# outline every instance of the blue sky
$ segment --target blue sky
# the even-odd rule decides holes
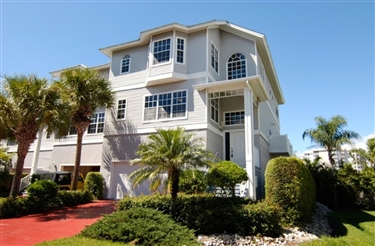
[[[181,2],[171,1],[12,1],[1,0],[1,36],[0,75],[11,75],[16,73],[33,74],[50,79],[49,72],[63,68],[80,64],[92,66],[108,62],[108,58],[97,49],[138,39],[140,32],[174,22],[186,25],[191,25],[213,20],[226,20],[237,25],[265,34],[267,39],[286,103],[280,106],[281,134],[288,134],[295,150],[302,152],[312,145],[309,140],[302,140],[303,130],[315,127],[314,117],[321,116],[328,118],[339,113],[348,120],[348,129],[357,131],[363,138],[375,133],[374,105],[374,1],[368,1],[185,1]]]

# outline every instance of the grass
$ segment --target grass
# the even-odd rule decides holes
[[[301,244],[301,245],[306,246],[345,246],[350,245],[367,246],[371,246],[375,245],[375,211],[357,210],[340,210],[336,211],[330,215],[332,224],[332,228],[334,229],[334,235],[331,237],[324,237],[319,240],[312,241]]]
[[[320,239],[299,244],[303,246],[350,246],[375,246],[375,211],[357,210],[340,210],[330,214],[332,228],[334,229],[334,233],[333,237],[324,237]],[[124,246],[125,244],[107,241],[91,239],[80,236],[76,236],[68,238],[60,239],[48,242],[37,244],[37,246],[58,246],[62,245],[67,246],[84,246],[88,245],[93,246]]]

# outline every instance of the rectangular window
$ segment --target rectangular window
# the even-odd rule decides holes
[[[77,131],[74,126],[70,126],[69,130],[68,135],[77,135]]]
[[[90,134],[103,133],[104,129],[104,127],[105,113],[95,113],[91,118],[91,122],[88,128],[87,133]]]
[[[216,71],[217,74],[218,72],[218,51],[214,44],[212,42],[211,45],[211,64],[212,68]]]
[[[170,38],[154,42],[153,54],[154,56],[153,65],[162,63],[169,62],[170,58],[170,46],[171,46],[170,42]]]
[[[130,70],[130,61],[131,59],[129,55],[127,55],[123,57],[121,63],[121,73],[128,73]]]
[[[187,104],[187,91],[178,91],[178,92],[158,94],[145,97],[144,112],[144,121],[161,120],[165,119],[182,118],[186,116]]]
[[[46,140],[50,140],[51,138],[51,134],[50,134],[46,132],[45,140],[46,138]]]
[[[180,38],[177,38],[177,63],[184,63],[184,54],[185,40]]]
[[[238,111],[236,112],[229,112],[225,113],[225,125],[233,125],[244,124],[244,111]]]
[[[219,110],[218,111],[219,107],[219,99],[215,98],[211,99],[211,119],[217,123],[219,123],[219,117],[218,119],[219,112],[218,114]]]
[[[123,100],[118,100],[117,109],[117,119],[125,119],[126,117],[126,99],[121,99]]]

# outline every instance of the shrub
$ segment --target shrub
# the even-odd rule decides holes
[[[37,180],[27,188],[28,195],[26,199],[28,209],[30,209],[30,212],[37,212],[49,209],[50,208],[56,206],[56,197],[58,192],[58,188],[57,184],[49,180]]]
[[[253,202],[250,200],[237,197],[216,197],[210,194],[190,195],[185,195],[181,194],[177,199],[175,221],[191,229],[195,230],[197,234],[236,233],[243,235],[263,234],[266,235],[275,235],[280,233],[281,228],[278,224],[278,217],[275,208],[273,207],[264,210],[260,209],[267,205],[254,205],[254,212],[252,208]],[[152,195],[154,196],[127,197],[118,202],[118,211],[125,210],[135,207],[153,208],[166,214],[170,214],[170,196]],[[270,220],[269,225],[266,219]],[[259,206],[264,206],[262,207],[258,209]]]
[[[185,170],[181,172],[181,173],[179,181],[179,191],[184,193],[187,194],[198,194],[202,193],[206,191],[208,187],[208,182],[206,172],[198,170]]]
[[[282,212],[282,218],[284,223],[291,224],[298,224],[306,222],[310,220],[315,207],[315,183],[309,171],[301,160],[295,157],[285,158],[287,157],[281,157],[270,160],[267,166],[265,174],[266,183],[265,187],[266,191],[266,200],[280,207]]]
[[[92,195],[89,191],[85,190],[77,190],[73,191],[67,190],[63,190],[59,191],[56,198],[58,202],[59,206],[75,206],[80,204],[84,204],[92,201],[93,199]]]
[[[81,232],[81,235],[89,238],[102,239],[126,243],[130,243],[136,245],[161,245],[165,246],[186,245],[201,245],[196,240],[192,231],[183,226],[181,226],[176,223],[167,215],[155,210],[146,208],[132,208],[128,210],[116,212],[104,217],[103,219],[88,227]]]
[[[32,174],[30,181],[31,184],[38,180],[40,180],[41,176],[41,174],[33,173],[35,174]]]
[[[0,218],[9,218],[18,217],[26,214],[27,212],[25,208],[25,199],[18,197],[13,197],[9,198],[0,198]]]
[[[208,183],[212,186],[220,187],[227,195],[235,196],[235,185],[244,181],[248,181],[248,176],[246,171],[234,162],[228,161],[221,161],[215,165],[209,170],[208,175]]]
[[[84,189],[88,191],[93,195],[94,199],[103,199],[104,187],[104,179],[101,174],[102,173],[96,172],[90,172],[86,175]]]

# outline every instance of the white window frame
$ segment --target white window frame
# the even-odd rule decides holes
[[[170,37],[166,37],[168,38],[165,38],[153,41],[152,50],[152,66],[157,66],[164,65],[170,63],[171,63],[171,59],[173,54],[172,53],[172,38]],[[159,62],[154,62],[158,60],[155,58],[155,54],[154,49],[155,49],[155,45],[157,42],[161,42],[165,40],[169,40],[169,46],[170,44],[169,51],[169,59],[165,61]]]
[[[101,134],[104,132],[105,122],[105,112],[96,112],[92,115],[91,120],[92,122],[90,124],[87,129],[87,133],[88,135]],[[95,125],[95,132],[89,133],[90,127],[91,125]],[[103,126],[103,130],[100,132],[98,132],[99,126],[99,124],[102,124]],[[98,118],[97,119],[94,123],[93,120],[93,119],[96,114]],[[101,119],[104,121],[99,121],[99,119]],[[103,117],[100,117],[100,115],[103,115]]]
[[[68,130],[68,136],[76,136],[77,134],[77,130],[73,127],[75,126],[71,125]],[[72,132],[73,130],[73,134]]]
[[[186,50],[186,40],[185,38],[177,37],[176,38],[176,48],[175,57],[176,55],[175,60],[176,64],[180,64],[184,65],[185,64],[186,54],[185,56]],[[183,62],[179,62],[178,59],[178,52],[180,51],[182,52],[182,56]],[[183,49],[178,49],[179,46],[178,41],[181,40],[183,41]]]
[[[188,90],[174,90],[176,91],[171,91],[160,93],[146,95],[144,96],[143,105],[143,110],[142,121],[145,123],[152,122],[156,122],[167,121],[176,120],[187,119],[188,117]],[[184,92],[186,93],[185,98],[186,96],[185,105],[185,116],[179,117],[173,117],[173,106],[180,105],[178,104],[174,105],[173,102],[173,93]],[[159,106],[159,96],[161,95],[165,95],[167,94],[171,94],[171,99],[170,97],[171,102],[170,107],[171,107],[170,116],[169,118],[159,118],[159,110],[161,106]],[[145,118],[145,112],[146,106],[145,108],[146,101],[146,97],[154,97],[156,96],[155,117],[155,119],[147,120]]]
[[[219,51],[213,42],[211,42],[211,66],[218,75],[219,75]],[[215,50],[217,54],[217,57],[215,57]],[[214,65],[214,67],[212,63],[213,61],[217,63],[214,63]]]
[[[126,120],[127,112],[128,102],[127,98],[122,98],[117,100],[116,109],[116,120],[119,121]],[[120,104],[120,101],[125,101],[125,107],[124,109],[120,108],[122,109],[119,108]],[[124,116],[123,118],[119,118],[119,111],[122,110],[124,111]]]
[[[51,140],[51,135],[53,134],[48,134],[48,132],[46,132],[45,135],[45,140]]]
[[[235,52],[237,53],[233,53],[227,60],[226,72],[227,80],[232,80],[246,77],[247,75],[247,61],[246,56],[239,52]],[[236,55],[239,54],[243,56],[245,58],[241,60],[240,59],[240,62],[244,61],[245,73],[245,75],[241,77],[239,77],[233,78],[233,73],[232,75],[231,74],[232,78],[229,78],[229,64],[233,64],[234,63],[239,62],[239,61],[235,61],[229,62],[229,58],[230,59],[235,55]],[[233,72],[233,70],[231,71]]]
[[[210,116],[211,120],[218,124],[219,124],[219,98],[214,98],[210,99],[210,106],[211,112]],[[214,102],[212,101],[217,100],[217,107],[214,106],[216,105],[212,103]],[[213,114],[215,115],[213,116],[218,118],[216,120],[212,118]]]
[[[130,73],[131,60],[131,56],[130,55],[126,55],[121,59],[120,70],[120,74],[125,74]],[[125,68],[126,66],[128,67],[128,71],[124,72],[122,71],[124,66]],[[128,64],[126,65],[123,64],[123,63],[126,58],[128,60]]]
[[[244,110],[238,110],[234,111],[229,111],[223,112],[223,121],[225,126],[233,126],[244,125],[245,121],[245,114]],[[231,114],[234,113],[243,113],[243,119],[240,119],[244,122],[243,123],[229,124],[227,124],[226,118],[226,114]],[[231,123],[231,120],[230,121]]]

